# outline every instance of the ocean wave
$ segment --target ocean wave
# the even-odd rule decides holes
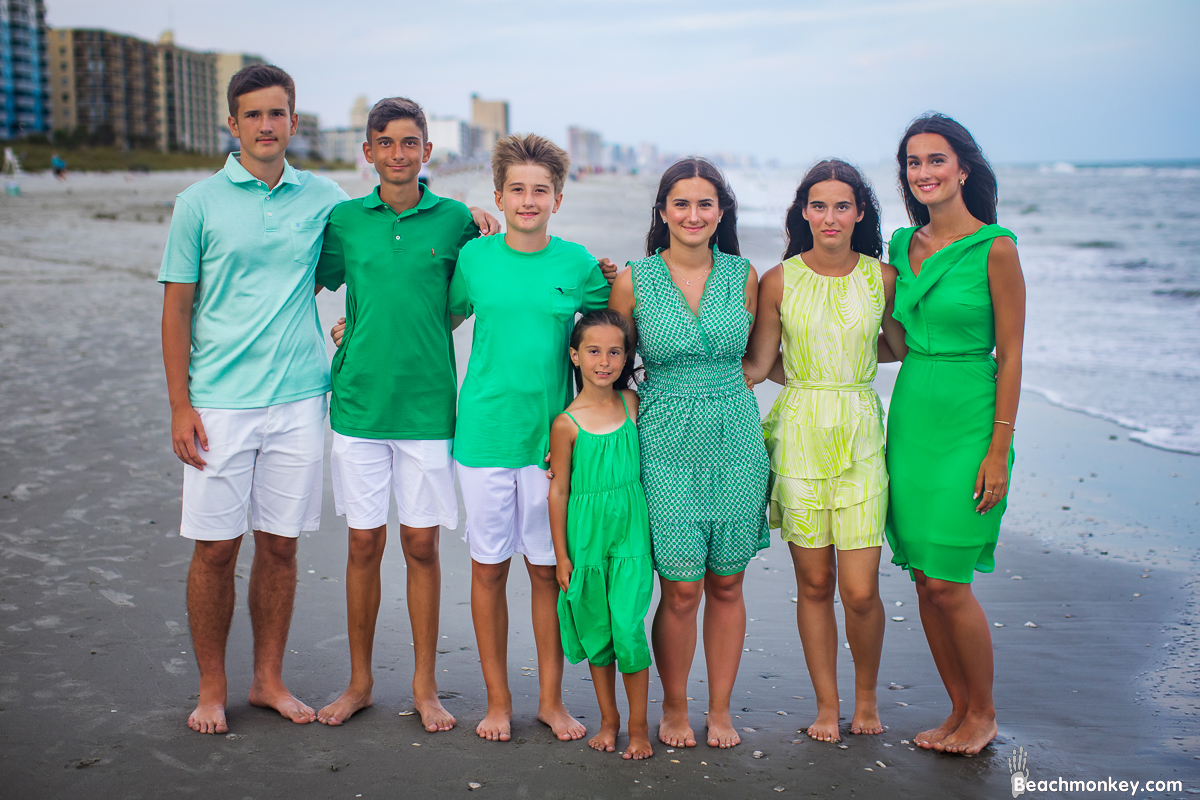
[[[1146,426],[1133,419],[1095,407],[1066,400],[1060,393],[1044,387],[1023,383],[1021,389],[1033,392],[1041,396],[1051,404],[1064,409],[1081,413],[1094,418],[1111,422],[1131,431],[1130,439],[1155,448],[1169,451],[1195,455],[1200,455],[1200,432],[1195,429],[1182,430],[1158,426]]]

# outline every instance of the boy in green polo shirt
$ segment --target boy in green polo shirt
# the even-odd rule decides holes
[[[506,583],[513,554],[524,555],[531,582],[531,606],[537,651],[540,691],[537,717],[565,742],[583,737],[585,730],[562,703],[563,656],[557,613],[556,561],[550,532],[545,472],[551,422],[572,399],[567,346],[576,313],[605,307],[610,285],[586,248],[548,235],[546,226],[560,204],[569,162],[566,152],[543,137],[511,135],[498,142],[491,156],[496,200],[506,219],[506,235],[472,241],[463,247],[450,287],[451,315],[476,317],[467,375],[460,393],[454,452],[463,497],[472,563],[472,614],[488,696],[488,714],[475,730],[481,738],[503,742],[511,738],[512,698],[507,679],[508,621]]]
[[[462,245],[480,234],[472,213],[487,232],[498,230],[498,223],[484,212],[438,196],[418,182],[419,171],[432,152],[425,115],[417,104],[405,98],[388,98],[378,102],[369,114],[364,154],[380,176],[380,185],[368,196],[342,203],[331,212],[316,273],[317,284],[333,290],[346,283],[346,323],[332,367],[332,477],[337,514],[348,517],[349,547],[346,581],[351,680],[343,695],[317,713],[324,724],[339,725],[372,702],[371,657],[380,600],[380,566],[385,546],[390,493],[396,496],[402,547],[407,566],[407,597],[414,647],[413,698],[426,731],[450,730],[456,722],[439,701],[435,672],[441,578],[438,549],[439,525],[454,529],[459,525],[451,449],[454,432],[457,381],[448,305],[448,287]]]

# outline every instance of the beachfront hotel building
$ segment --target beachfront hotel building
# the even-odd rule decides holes
[[[498,140],[509,134],[509,105],[507,101],[488,101],[480,99],[477,94],[471,94],[472,114],[471,127],[478,129],[478,133],[472,135],[472,152],[490,152]]]
[[[215,86],[217,93],[217,136],[221,153],[238,150],[239,145],[229,131],[227,121],[228,113],[227,90],[231,77],[245,67],[254,64],[263,64],[268,63],[261,56],[243,53],[221,52],[215,54],[216,73]]]
[[[167,30],[159,39],[157,56],[159,77],[158,124],[159,148],[165,152],[176,151],[217,154],[221,144],[218,137],[218,94],[216,71],[217,54],[194,51],[175,45],[173,31]],[[224,119],[228,114],[221,114],[220,119]]]
[[[124,148],[153,147],[158,145],[158,47],[138,38],[98,29],[53,29],[48,32],[51,109],[51,128],[59,135],[75,136],[86,135],[98,144],[115,144]]]
[[[603,165],[603,146],[601,134],[578,126],[572,126],[567,129],[568,139],[568,152],[571,163],[571,170],[575,172],[583,172],[599,170]]]
[[[43,0],[0,0],[0,138],[11,139],[37,133],[49,134],[50,128],[49,78],[47,68],[45,9]]]

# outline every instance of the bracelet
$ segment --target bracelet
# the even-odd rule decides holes
[[[995,419],[993,424],[999,424],[1010,425],[1011,427],[1012,423],[1011,422],[999,420],[1000,419]]]

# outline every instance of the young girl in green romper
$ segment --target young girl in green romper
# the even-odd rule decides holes
[[[601,728],[588,744],[599,751],[614,752],[621,721],[616,702],[615,672],[621,670],[630,707],[629,744],[622,757],[641,760],[652,755],[647,719],[648,672],[651,661],[644,625],[652,593],[652,563],[648,513],[640,477],[639,444],[635,423],[639,397],[632,388],[632,330],[621,315],[608,309],[589,312],[576,323],[569,345],[579,395],[552,424],[550,439],[552,481],[549,493],[549,511],[560,589],[558,609],[564,653],[573,664],[587,658],[601,711]]]

